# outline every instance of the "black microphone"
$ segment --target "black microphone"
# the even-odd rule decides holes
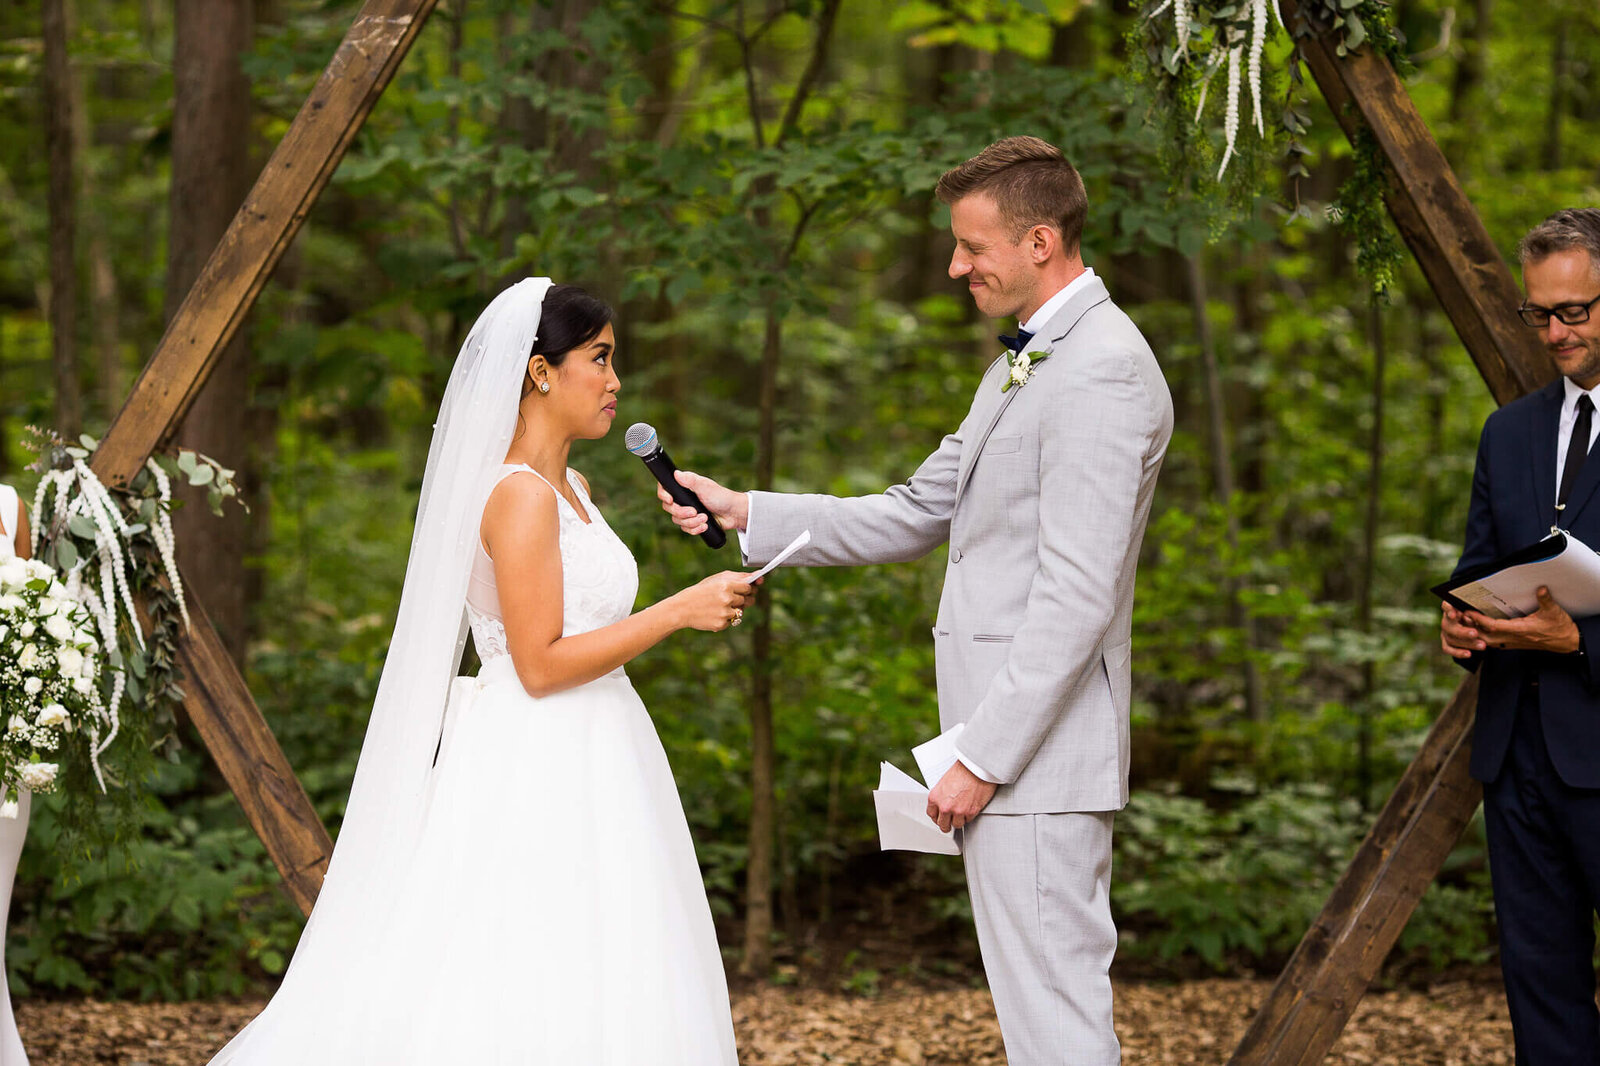
[[[631,425],[625,435],[624,442],[627,450],[639,457],[675,502],[681,506],[691,507],[706,516],[709,522],[708,528],[700,535],[710,548],[721,548],[726,542],[725,532],[696,494],[678,482],[675,475],[678,469],[659,443],[655,429],[643,422]]]

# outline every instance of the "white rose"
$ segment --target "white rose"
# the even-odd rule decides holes
[[[46,706],[39,715],[37,725],[45,727],[64,726],[70,723],[70,716],[64,707],[57,703],[53,703]]]
[[[65,643],[69,641],[73,634],[73,628],[70,621],[59,614],[50,616],[45,624],[45,631],[58,642]]]
[[[17,665],[20,669],[30,670],[37,666],[39,661],[39,654],[35,645],[29,643],[23,649],[18,658]]]
[[[88,696],[93,690],[93,682],[92,678],[86,676],[74,679],[72,683],[73,688],[79,695]]]
[[[53,763],[33,763],[22,766],[19,775],[23,786],[36,791],[48,788],[54,783],[58,770],[58,765]]]
[[[10,626],[5,624],[0,624],[0,641],[4,641],[10,632]]]
[[[38,604],[38,613],[42,616],[47,617],[56,613],[59,605],[59,601],[47,594],[41,598]]]
[[[33,622],[29,621],[25,621],[19,627],[18,632],[24,639],[31,638],[34,634],[36,628]]]
[[[9,611],[20,610],[26,605],[20,596],[8,593],[0,596],[0,611]]]
[[[29,574],[30,580],[40,578],[51,579],[55,576],[52,568],[38,559],[32,559],[24,562]]]
[[[62,675],[68,677],[75,677],[81,673],[84,657],[82,653],[75,648],[69,646],[59,650],[57,654],[57,662]]]
[[[19,733],[27,730],[28,724],[26,720],[20,715],[14,715],[9,719],[8,726],[8,732],[13,733]]]
[[[1019,386],[1025,384],[1029,377],[1028,365],[1019,361],[1017,364],[1012,366],[1010,372],[1009,376],[1012,383]]]
[[[12,557],[0,562],[0,588],[19,588],[28,581],[28,572],[24,561],[16,557]]]
[[[43,680],[36,676],[29,676],[24,682],[23,688],[26,695],[31,696],[37,695],[43,689]]]

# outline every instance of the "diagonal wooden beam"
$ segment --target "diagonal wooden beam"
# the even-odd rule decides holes
[[[186,297],[95,454],[94,471],[107,484],[127,484],[151,454],[175,433],[192,403],[416,37],[438,0],[368,0]],[[185,708],[281,874],[288,894],[308,914],[320,888],[332,846],[329,836],[191,588],[188,605],[193,624],[178,646],[178,661],[184,673]]]
[[[1324,907],[1283,971],[1229,1062],[1233,1066],[1307,1066],[1322,1062],[1481,800],[1481,790],[1468,774],[1477,678],[1469,676],[1449,702]],[[1316,25],[1300,42],[1308,66],[1350,140],[1371,136],[1386,160],[1392,181],[1385,199],[1393,218],[1497,401],[1503,404],[1551,380],[1557,373],[1534,334],[1513,314],[1522,293],[1391,65],[1370,51],[1339,57]],[[1305,26],[1308,16],[1297,0],[1281,0],[1281,9],[1290,26]]]
[[[359,14],[175,315],[96,454],[95,469],[103,481],[125,485],[150,455],[175,433],[221,354],[238,329],[438,0],[368,0]]]

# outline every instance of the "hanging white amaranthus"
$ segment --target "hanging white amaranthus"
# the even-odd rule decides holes
[[[1240,98],[1243,80],[1249,82],[1253,122],[1259,136],[1265,136],[1265,120],[1261,96],[1262,60],[1272,18],[1283,25],[1275,0],[1247,0],[1244,13],[1247,23],[1240,17],[1236,4],[1226,5],[1227,16],[1219,19],[1207,15],[1204,0],[1164,0],[1149,15],[1153,20],[1172,8],[1176,45],[1170,61],[1174,66],[1190,62],[1203,62],[1195,121],[1199,123],[1204,111],[1211,78],[1226,62],[1228,87],[1224,116],[1224,153],[1217,177],[1222,178],[1235,153],[1240,125]],[[1210,45],[1201,61],[1191,50],[1196,21],[1211,28]]]

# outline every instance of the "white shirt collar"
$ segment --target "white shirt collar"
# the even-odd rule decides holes
[[[1078,292],[1097,276],[1091,267],[1085,267],[1082,273],[1048,299],[1020,328],[1035,334]]]
[[[1600,384],[1589,390],[1585,390],[1570,378],[1563,377],[1564,393],[1562,408],[1563,414],[1569,414],[1576,411],[1577,398],[1581,395],[1589,395],[1597,410],[1600,410]]]

